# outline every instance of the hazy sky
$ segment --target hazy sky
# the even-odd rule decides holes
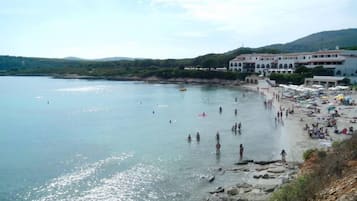
[[[15,55],[45,57],[60,57],[73,56],[87,58],[96,58],[116,56],[151,58],[175,58],[192,57],[212,52],[219,53],[231,50],[242,46],[249,47],[257,47],[271,44],[288,42],[315,32],[357,27],[357,0],[206,0],[42,0],[0,0],[0,55]]]

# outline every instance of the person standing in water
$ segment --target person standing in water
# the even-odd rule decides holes
[[[200,142],[200,135],[198,131],[196,134],[196,138],[197,142]]]
[[[190,143],[192,139],[191,140],[191,135],[189,133],[188,138],[188,142]]]
[[[222,113],[222,107],[220,105],[219,109],[219,113]]]
[[[244,159],[243,158],[243,156],[244,148],[242,144],[240,144],[240,160]]]
[[[282,162],[285,163],[286,163],[286,156],[287,154],[284,149],[283,149],[280,154],[282,157]]]
[[[239,130],[241,130],[241,122],[239,122],[238,127]]]
[[[216,154],[220,154],[220,153],[221,143],[220,145],[219,141],[217,141],[216,146]]]
[[[217,130],[216,137],[217,142],[221,141],[220,140],[220,135],[218,131]]]
[[[234,114],[235,112],[235,116],[237,116],[237,109],[235,109]]]

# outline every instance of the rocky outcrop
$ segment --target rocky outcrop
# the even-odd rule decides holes
[[[232,172],[229,174],[247,174],[252,178],[251,183],[241,183],[224,187],[219,187],[208,193],[212,194],[207,198],[207,201],[226,200],[233,201],[244,200],[249,201],[268,200],[271,193],[275,191],[279,186],[293,178],[296,174],[298,168],[296,165],[279,163],[281,161],[259,161],[256,163],[251,160],[246,161],[241,161],[238,168],[236,167],[227,168],[226,171]],[[264,180],[258,186],[256,182],[252,182],[256,179]]]

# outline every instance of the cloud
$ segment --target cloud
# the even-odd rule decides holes
[[[346,24],[346,19],[350,19],[350,13],[346,12],[346,8],[353,4],[353,0],[341,0],[337,2],[333,0],[276,0],[272,1],[262,0],[170,0],[151,0],[151,4],[155,6],[174,7],[178,9],[184,19],[189,20],[194,20],[206,23],[210,23],[214,26],[216,31],[232,32],[242,36],[251,35],[258,37],[264,34],[273,36],[276,35],[282,35],[282,33],[292,33],[291,36],[298,37],[294,34],[310,33],[327,29],[332,29],[345,28]],[[351,28],[357,24],[352,22]]]

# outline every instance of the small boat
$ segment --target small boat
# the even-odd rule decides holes
[[[178,90],[183,91],[187,91],[187,89],[185,88],[181,88]]]

